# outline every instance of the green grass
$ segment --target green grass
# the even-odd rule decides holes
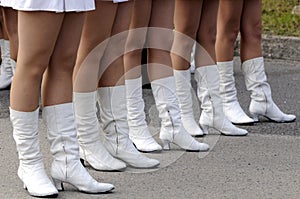
[[[262,14],[263,26],[263,30],[264,34],[278,35],[291,36],[296,36],[300,37],[300,16],[298,15],[294,15],[292,14],[292,10],[294,6],[299,5],[298,0],[262,0],[263,2],[263,10]]]

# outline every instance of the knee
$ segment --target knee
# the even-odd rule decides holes
[[[256,41],[260,41],[261,39],[262,30],[262,26],[260,22],[258,20],[258,22],[250,24],[242,25],[241,30],[241,36],[243,40],[243,41],[247,41],[251,42]]]
[[[137,29],[131,30],[129,31],[128,38],[127,38],[125,47],[127,52],[132,51],[139,50],[143,49],[145,44],[146,40],[147,29],[145,28],[139,28],[141,29]]]
[[[178,32],[185,35],[185,36],[192,37],[190,38],[195,39],[197,34],[197,27],[192,24],[187,23],[182,26],[179,26],[181,27],[175,26],[176,33],[177,32]]]
[[[123,34],[119,34],[111,37],[107,46],[105,54],[106,58],[112,61],[121,56],[124,55],[125,51],[125,47],[127,39],[127,35]]]
[[[197,37],[197,42],[201,45],[203,46],[206,45],[214,46],[216,41],[216,28],[214,27],[204,27],[206,28],[201,29],[203,28],[200,29],[198,34]]]
[[[240,25],[238,20],[228,20],[228,23],[223,24],[225,25],[218,26],[217,35],[217,39],[221,41],[229,42],[233,43],[235,42],[238,35],[240,31]]]
[[[50,63],[48,69],[48,73],[65,74],[73,75],[72,74],[75,64],[76,58],[76,53],[74,53],[71,49],[70,51],[66,50],[66,51],[59,53],[55,53],[51,58]]]
[[[155,49],[167,51],[170,51],[172,47],[173,42],[174,34],[173,30],[165,29],[158,29],[154,31],[149,31],[148,37],[147,40],[147,47],[151,49]]]

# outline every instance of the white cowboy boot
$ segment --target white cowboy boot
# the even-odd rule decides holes
[[[229,61],[225,62],[217,62],[220,78],[220,95],[222,99],[223,109],[225,116],[234,124],[253,124],[254,120],[247,116],[246,114],[241,107],[238,101],[237,96],[237,91],[235,85],[235,81],[233,67],[233,61]]]
[[[4,89],[10,86],[10,85],[12,81],[13,72],[12,69],[10,55],[10,50],[9,41],[7,40],[1,41],[3,41],[3,45],[1,44],[1,51],[2,63],[0,67],[0,89]]]
[[[114,189],[113,185],[105,183],[100,183],[93,179],[87,171],[83,166],[80,161],[79,154],[79,148],[77,138],[76,139],[77,134],[75,125],[75,121],[73,107],[73,103],[66,103],[57,105],[47,106],[43,108],[43,118],[46,124],[48,132],[48,138],[50,142],[50,150],[54,158],[51,169],[51,175],[55,184],[56,188],[59,190],[64,190],[62,183],[68,183],[72,185],[82,192],[89,193],[101,193],[108,192]]]
[[[186,70],[173,70],[176,83],[176,92],[178,99],[180,109],[181,117],[182,122],[183,126],[190,135],[195,136],[203,136],[203,133],[199,126],[200,125],[196,123],[194,116],[193,109],[193,105],[191,89],[192,89],[191,84],[191,74],[190,69]]]
[[[50,180],[46,174],[44,167],[42,154],[41,154],[40,150],[38,132],[38,122],[39,108],[32,112],[24,112],[16,111],[10,108],[10,117],[13,127],[13,136],[16,143],[19,158],[20,162],[18,170],[18,175],[21,180],[24,184],[24,188],[27,189],[30,195],[38,197],[55,197],[59,194],[57,190]]]
[[[144,109],[144,101],[142,95],[142,77],[135,79],[129,79],[125,80],[126,91],[127,111],[127,115],[129,130],[129,137],[135,145],[139,151],[148,152],[161,151],[162,147],[156,142],[149,131],[147,124],[145,120],[146,119]]]
[[[264,68],[264,61],[262,56],[257,58],[251,59],[246,61],[242,63],[242,68],[245,78],[245,82],[247,90],[251,92],[251,101],[250,105],[249,110],[254,120],[258,122],[259,116],[263,116],[275,122],[291,122],[295,121],[296,117],[295,115],[287,114],[283,113],[277,106],[273,101],[271,94],[271,90],[270,86],[267,82],[267,79]]]
[[[160,164],[158,160],[151,159],[140,153],[134,146],[132,142],[129,138],[129,129],[127,119],[126,98],[125,94],[126,90],[124,85],[120,86],[108,87],[102,87],[98,89],[98,101],[100,109],[100,122],[102,129],[105,134],[104,145],[110,154],[115,157],[123,161],[129,165],[133,167],[140,168],[152,168],[157,166]]]
[[[226,117],[223,112],[222,101],[219,92],[219,74],[218,69],[216,65],[209,65],[211,66],[198,67],[195,72],[195,78],[197,82],[197,93],[198,97],[201,102],[202,111],[199,122],[201,127],[205,134],[209,133],[208,132],[208,128],[211,127],[221,132],[221,134],[235,136],[240,136],[247,135],[248,132],[246,130],[235,127]]]
[[[193,138],[185,129],[182,124],[181,118],[176,92],[175,80],[173,76],[168,77],[152,81],[151,84],[153,94],[159,114],[161,121],[160,138],[163,143],[163,149],[168,150],[170,149],[170,143],[173,143],[184,149],[188,151],[205,151],[209,150],[209,146],[204,143],[200,143]]]
[[[97,92],[96,91],[92,92],[84,93],[80,93],[74,92],[73,95],[75,117],[80,153],[80,157],[83,164],[85,161],[91,165],[94,169],[104,171],[109,171],[122,170],[126,168],[126,164],[123,162],[111,156],[110,154],[103,145],[101,141],[100,134],[100,128],[98,119],[96,113],[96,98]]]

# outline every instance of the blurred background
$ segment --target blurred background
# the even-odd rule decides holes
[[[300,37],[300,1],[298,0],[262,0],[263,4],[262,21],[263,19],[263,34],[279,35],[286,36],[295,36]]]

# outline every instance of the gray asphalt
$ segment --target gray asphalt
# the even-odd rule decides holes
[[[292,198],[300,198],[300,124],[299,119],[295,123],[281,124],[272,123],[265,120],[253,126],[244,126],[251,133],[246,137],[230,137],[220,136],[218,132],[211,130],[209,135],[203,139],[196,138],[210,144],[211,150],[206,153],[190,153],[180,150],[173,144],[173,150],[155,154],[146,154],[147,156],[159,159],[161,163],[160,168],[153,170],[141,170],[129,168],[124,172],[99,172],[87,167],[90,173],[99,181],[113,183],[116,188],[113,193],[101,195],[89,195],[77,192],[71,185],[65,185],[66,191],[59,193],[59,198],[180,198]],[[9,91],[0,91],[0,154],[2,158],[0,162],[0,198],[31,198],[23,188],[22,184],[17,175],[18,161],[14,142],[12,136],[12,128],[8,117],[9,97]],[[274,100],[280,108],[286,112],[295,114],[300,118],[300,62],[281,60],[266,60],[266,70],[268,74],[268,80],[272,88]],[[159,121],[157,117],[157,111],[154,105],[154,101],[150,90],[144,89],[147,117],[151,131],[158,140]],[[249,101],[249,94],[245,88],[243,76],[239,67],[239,61],[236,59],[235,68],[238,96],[243,109],[247,112]],[[49,152],[49,145],[46,138],[46,132],[44,124],[40,120],[40,139],[48,175],[52,158]],[[199,104],[195,101],[194,105],[195,115],[199,117]]]

